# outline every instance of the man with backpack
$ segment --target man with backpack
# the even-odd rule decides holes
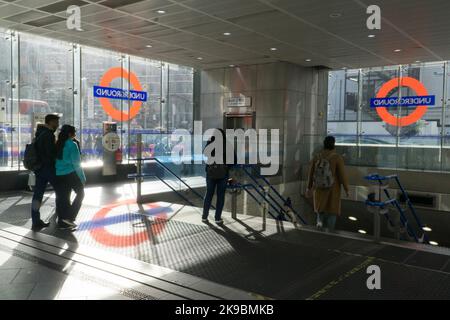
[[[324,140],[324,148],[319,154],[315,156],[311,162],[308,180],[308,187],[306,195],[309,197],[314,189],[314,210],[317,215],[317,226],[320,228],[326,228],[329,230],[334,230],[337,216],[339,216],[341,211],[341,185],[343,186],[348,198],[349,195],[349,189],[342,156],[336,153],[335,148],[335,138],[331,136],[327,136]]]
[[[48,183],[50,183],[56,190],[56,174],[55,169],[56,153],[55,132],[59,126],[59,116],[55,114],[48,114],[45,118],[45,124],[37,127],[34,141],[27,148],[24,160],[24,164],[27,169],[32,170],[35,174],[36,180],[32,202],[31,217],[32,215],[32,230],[37,231],[50,225],[41,220],[40,215],[40,209],[43,197]]]

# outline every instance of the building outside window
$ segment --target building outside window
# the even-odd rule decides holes
[[[450,81],[449,62],[439,62],[370,68],[353,70],[340,70],[330,72],[329,80],[327,133],[336,136],[340,151],[345,154],[348,164],[361,166],[434,171],[450,171],[449,138],[450,134],[449,99]],[[371,105],[371,101],[389,81],[394,86],[386,93],[386,97],[401,98],[420,96],[415,89],[401,84],[399,79],[412,79],[426,88],[427,95],[434,96],[434,105],[428,106],[426,112],[416,120],[406,124],[401,119],[413,118],[417,106],[390,106],[386,109],[396,120],[391,123],[382,118],[376,108]]]
[[[0,118],[0,170],[22,170],[21,161],[26,144],[31,141],[36,123],[41,121],[46,113],[57,113],[61,115],[61,125],[65,123],[75,125],[78,129],[78,136],[81,142],[83,162],[97,165],[102,165],[102,122],[107,121],[117,122],[124,162],[136,156],[136,134],[143,134],[145,156],[167,155],[170,151],[169,133],[176,129],[193,129],[193,72],[192,68],[85,46],[79,46],[66,42],[24,33],[11,32],[0,28]],[[98,86],[105,73],[112,68],[121,68],[123,74],[110,82],[109,87],[126,90],[134,90],[130,80],[131,72],[138,78],[143,91],[147,93],[147,101],[143,102],[138,113],[129,119],[122,117],[114,118],[103,109],[99,99],[93,95],[94,86]],[[127,116],[133,101],[109,99],[113,108]]]

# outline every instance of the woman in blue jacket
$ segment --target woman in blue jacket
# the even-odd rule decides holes
[[[56,163],[56,176],[57,180],[56,201],[56,211],[58,218],[58,226],[63,229],[71,229],[77,226],[74,222],[81,207],[84,196],[84,187],[86,180],[85,175],[81,166],[81,160],[79,147],[75,140],[76,135],[76,131],[75,127],[66,124],[61,128],[56,145],[57,156]],[[70,198],[72,190],[77,194],[74,200],[71,204]]]

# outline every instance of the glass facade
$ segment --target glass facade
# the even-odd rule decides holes
[[[351,70],[337,70],[329,73],[327,128],[327,133],[336,137],[338,148],[344,154],[349,165],[430,171],[450,171],[450,121],[449,106],[450,81],[449,62],[425,63]],[[400,101],[404,101],[411,97],[424,96],[416,92],[418,86],[425,88],[426,95],[434,96],[434,105],[427,106],[425,114],[420,114],[416,111],[421,108],[415,105],[395,104],[386,107],[387,116],[371,103],[372,98],[396,98]],[[412,119],[410,124],[405,119]],[[390,90],[387,84],[391,84]]]
[[[20,170],[22,157],[26,144],[31,141],[36,123],[41,122],[45,113],[57,113],[61,115],[61,124],[71,124],[77,127],[84,161],[101,165],[102,153],[102,123],[106,121],[117,122],[118,132],[121,138],[121,148],[125,162],[136,155],[136,133],[142,133],[144,138],[144,155],[149,156],[167,154],[170,149],[168,134],[175,129],[193,129],[193,69],[187,67],[69,43],[28,34],[0,30],[0,116],[0,170]],[[135,90],[136,78],[143,91],[147,93],[147,99],[136,107],[133,100],[107,99],[110,105],[117,113],[112,117],[99,98],[94,96],[94,86],[99,86],[102,78],[113,69],[120,72],[108,82],[108,87],[125,90]],[[133,108],[137,111],[134,115]]]

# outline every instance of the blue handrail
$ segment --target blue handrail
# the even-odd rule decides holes
[[[395,180],[399,187],[405,197],[407,203],[412,212],[415,219],[420,229],[423,230],[422,225],[407,195],[406,191],[401,184],[399,180],[397,175],[391,175],[385,176],[375,173],[363,177],[367,180],[372,181],[378,181],[379,185],[383,185],[383,181],[387,181],[393,179]],[[390,204],[394,205],[400,214],[400,219],[402,224],[406,227],[409,234],[414,237],[415,241],[419,242],[416,232],[412,229],[406,217],[405,212],[401,207],[397,199],[391,197],[387,189],[384,189],[384,192],[389,201]],[[424,235],[424,236],[426,240],[426,235]]]

